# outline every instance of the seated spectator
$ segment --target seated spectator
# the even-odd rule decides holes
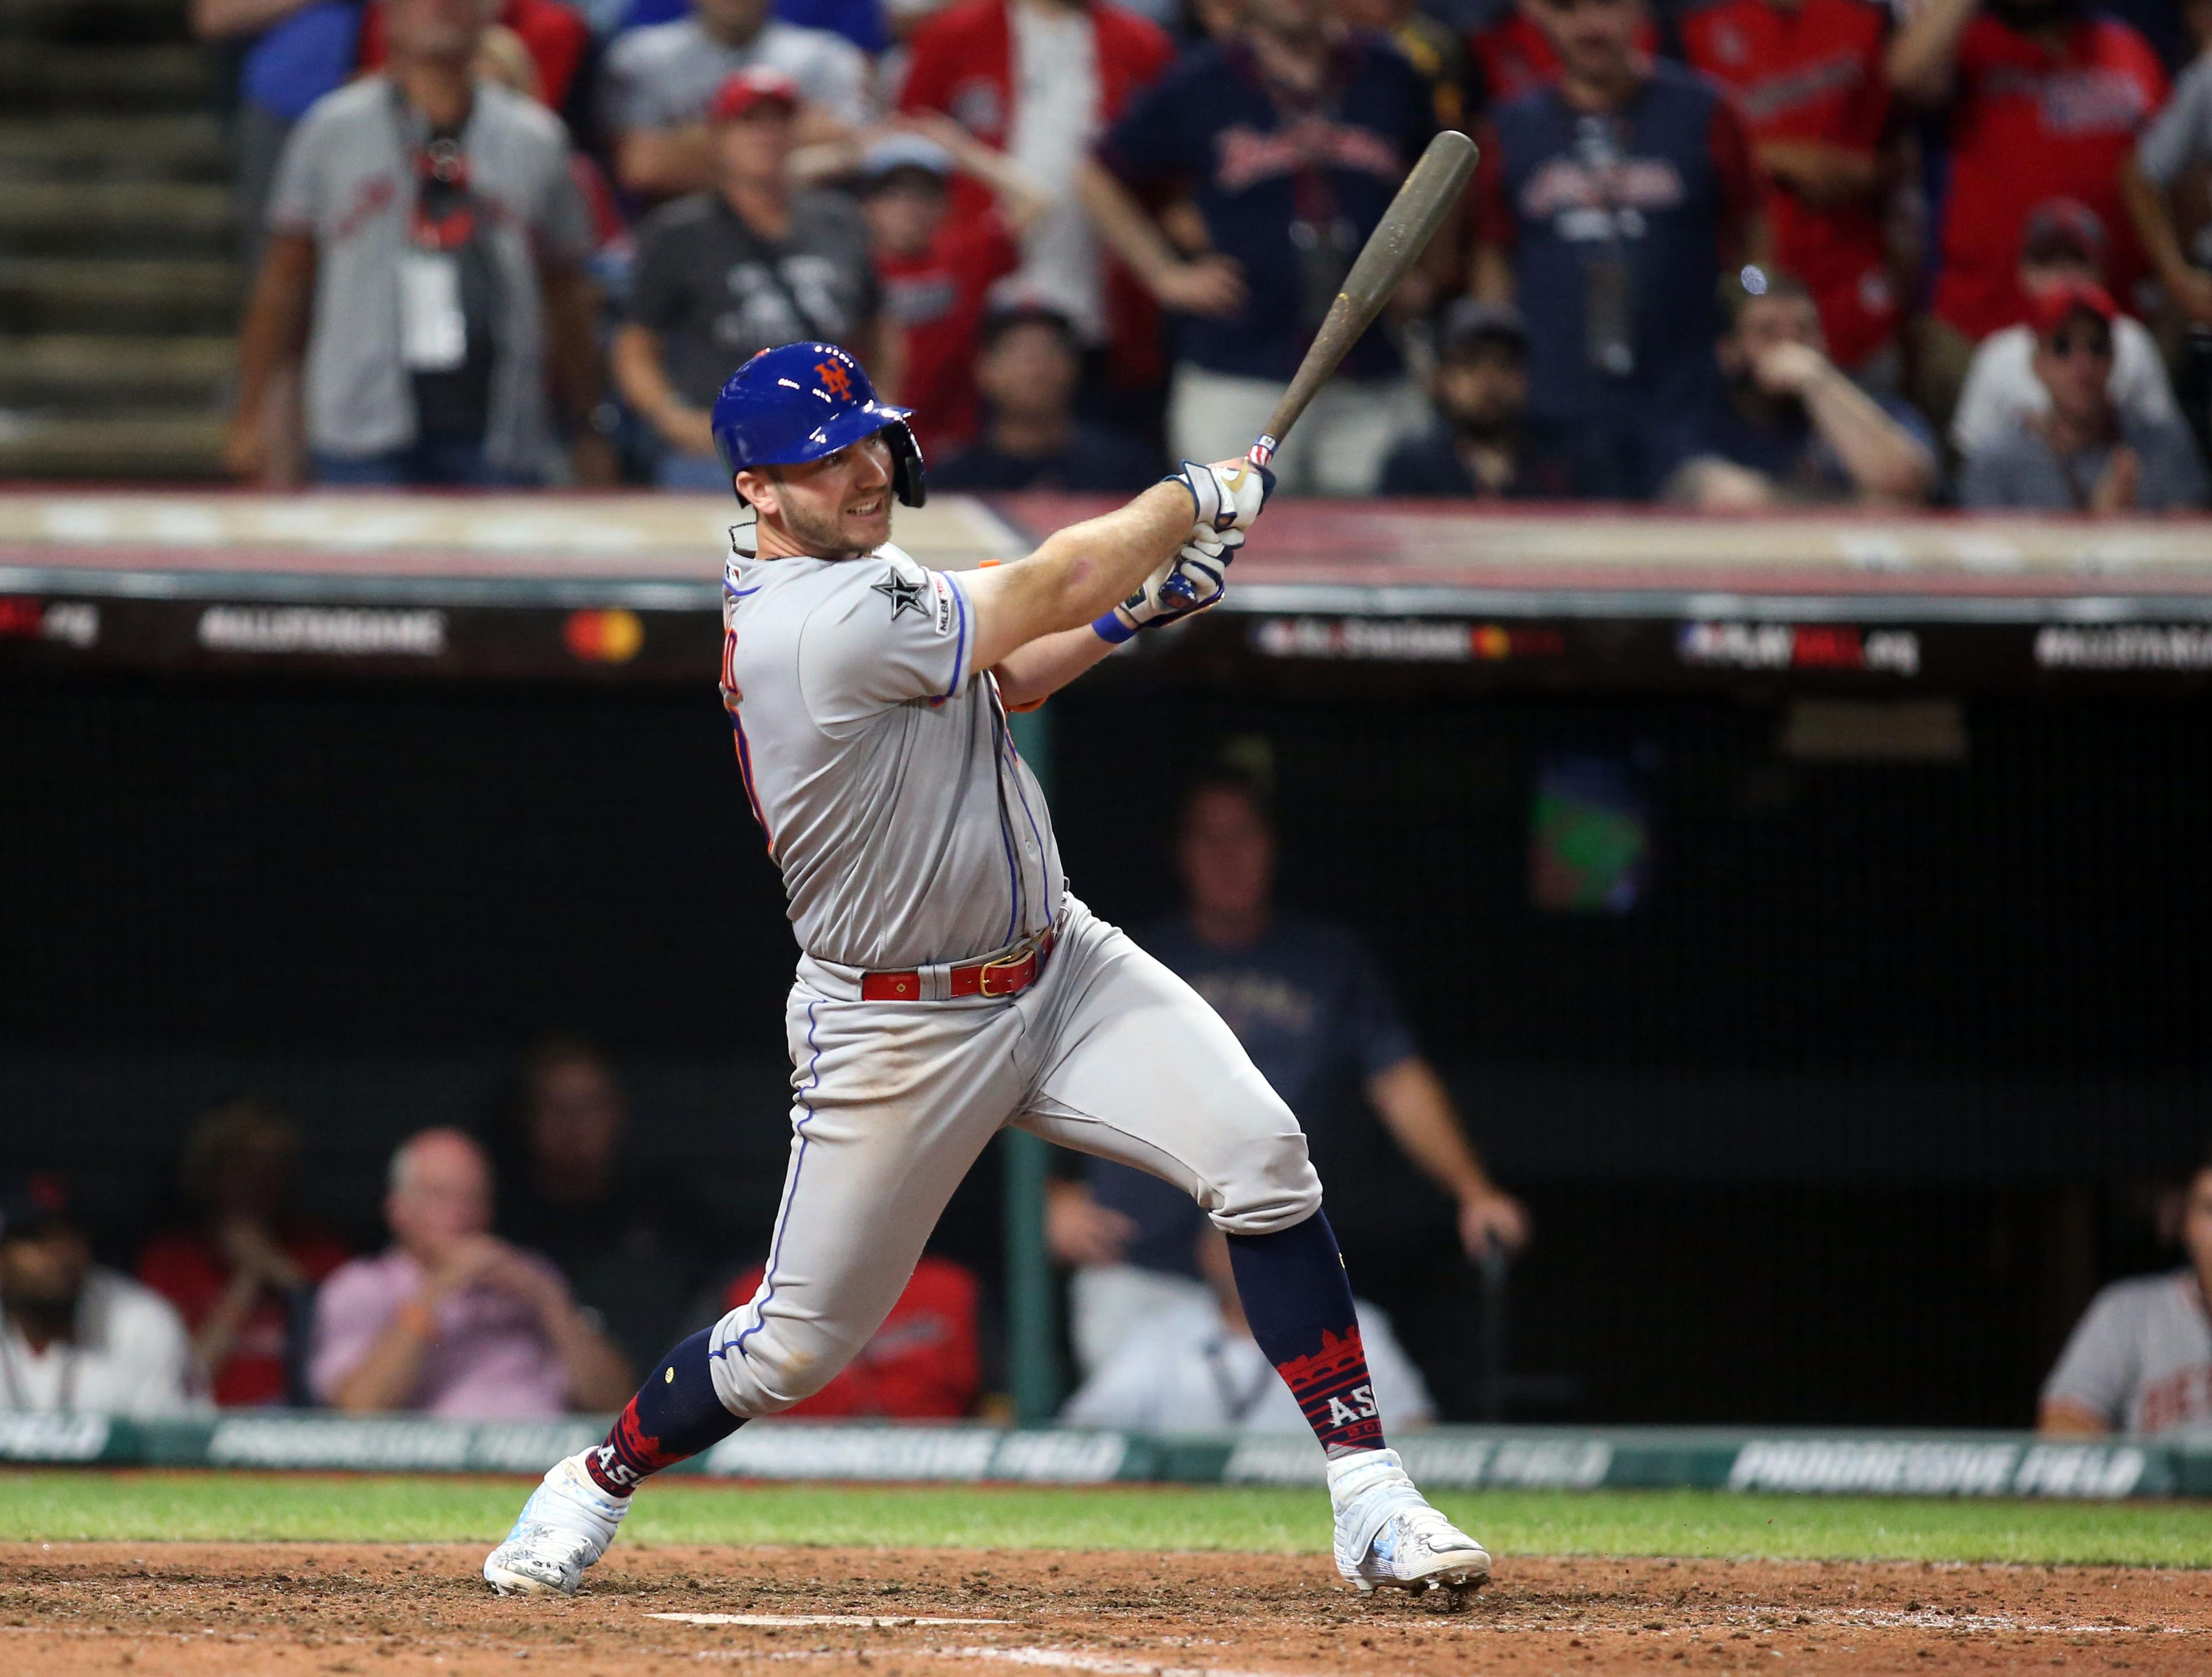
[[[884,317],[900,331],[902,377],[893,399],[915,410],[911,425],[927,459],[940,459],[975,436],[979,424],[975,363],[987,305],[994,286],[1018,266],[1021,256],[1012,232],[994,206],[957,218],[951,214],[954,154],[936,140],[917,134],[899,134],[881,141],[866,154],[860,197],[882,284]]]
[[[1209,1229],[1199,1240],[1198,1264],[1208,1284],[1204,1291],[1161,1310],[1121,1345],[1068,1400],[1059,1418],[1063,1425],[1154,1431],[1204,1431],[1304,1436],[1310,1427],[1291,1390],[1255,1343],[1242,1309],[1224,1236]],[[1393,1433],[1425,1426],[1437,1417],[1422,1376],[1400,1346],[1388,1315],[1369,1301],[1354,1300],[1358,1335],[1371,1377],[1374,1398]]]
[[[526,1419],[621,1407],[635,1384],[623,1355],[574,1304],[565,1282],[551,1265],[490,1235],[493,1194],[490,1168],[478,1144],[455,1130],[430,1129],[411,1137],[392,1156],[385,1212],[395,1243],[381,1255],[349,1261],[329,1278],[318,1295],[310,1384],[320,1401],[349,1412],[413,1410],[465,1419]]]
[[[1630,495],[1650,496],[1686,454],[1694,417],[1710,409],[1718,380],[1713,357],[1720,274],[1743,261],[1763,262],[1765,237],[1749,137],[1733,106],[1717,86],[1679,65],[1644,57],[1636,44],[1645,19],[1644,0],[1583,0],[1571,9],[1547,4],[1540,13],[1563,63],[1559,80],[1492,111],[1475,185],[1475,292],[1487,301],[1519,301],[1529,325],[1531,409],[1540,418],[1583,429]]]
[[[2034,372],[2036,330],[2025,321],[1990,334],[1973,349],[1950,429],[1951,441],[1962,457],[1973,453],[2012,429],[2016,420],[2048,413],[2050,395]],[[2104,267],[2105,235],[2093,212],[2077,202],[2059,199],[2039,207],[2027,222],[2017,277],[2021,295],[2033,306],[2036,299],[2056,288],[2099,284]],[[2113,322],[2113,366],[2109,393],[2117,407],[2142,419],[2158,421],[2177,414],[2172,386],[2155,339],[2142,324],[2123,313]]]
[[[2035,207],[2057,197],[2081,201],[2116,235],[2102,283],[2129,297],[2143,270],[2140,253],[2122,218],[2118,175],[2139,131],[2166,96],[2166,76],[2151,48],[2128,26],[2069,0],[2009,0],[1999,6],[1976,0],[1925,0],[1893,40],[1887,54],[1890,83],[1900,101],[1945,114],[1948,133],[1945,185],[1933,234],[1936,282],[1920,355],[1922,405],[1942,423],[1950,416],[1972,346],[1991,332],[2027,316],[2014,275],[2026,221]]]
[[[2206,472],[2192,435],[2177,417],[2143,418],[2120,409],[2110,395],[2117,307],[2101,287],[2075,283],[2054,288],[2036,299],[2034,372],[2051,398],[2047,413],[2024,416],[1967,458],[1962,478],[1962,500],[1970,507],[1986,510],[2078,511],[2106,517],[2200,507],[2206,498]]]
[[[1560,57],[1545,21],[1549,0],[1492,0],[1486,20],[1479,21],[1468,36],[1473,108],[1483,112],[1555,83],[1561,70]],[[1647,14],[1638,25],[1635,44],[1638,52],[1650,58],[1659,52],[1658,29]]]
[[[1097,236],[1077,201],[1077,179],[1099,135],[1121,118],[1137,94],[1158,80],[1175,52],[1159,26],[1108,0],[957,0],[916,28],[897,106],[907,115],[937,114],[960,125],[983,146],[1003,154],[1034,185],[1046,209],[1019,230],[1024,258],[1012,289],[1058,310],[1074,323],[1085,349],[1112,344],[1105,382],[1120,391],[1158,382],[1158,313],[1127,270],[1104,261]],[[956,183],[955,216],[961,220],[981,212],[988,199],[979,183]]]
[[[617,37],[607,53],[602,73],[601,124],[611,149],[617,184],[642,198],[655,201],[709,189],[719,178],[719,160],[710,107],[738,72],[753,70],[772,72],[788,81],[803,103],[798,140],[802,144],[838,141],[865,125],[872,113],[867,61],[850,43],[820,29],[796,27],[769,17],[769,0],[694,0],[690,15]]]
[[[1894,388],[1899,367],[1893,340],[1899,312],[1887,258],[1881,150],[1890,106],[1883,61],[1888,30],[1887,9],[1871,0],[1706,0],[1681,12],[1679,23],[1686,62],[1730,90],[1747,124],[1765,179],[1763,202],[1776,264],[1803,278],[1817,301],[1830,355],[1855,377]]]
[[[1731,319],[1717,351],[1725,391],[1699,435],[1698,453],[1677,473],[1670,495],[1706,509],[1791,503],[1843,502],[1912,505],[1925,501],[1938,481],[1937,450],[1923,419],[1899,398],[1870,395],[1837,368],[1826,355],[1820,311],[1808,287],[1793,275],[1753,272],[1724,288]]]
[[[849,197],[825,191],[793,192],[788,169],[801,105],[796,86],[780,72],[757,68],[730,76],[709,107],[717,173],[716,188],[663,207],[640,230],[638,266],[627,319],[613,340],[612,370],[623,398],[666,445],[657,480],[667,489],[727,489],[731,483],[713,442],[709,416],[717,394],[734,368],[763,349],[800,339],[834,342],[854,354],[886,387],[897,388],[896,336],[881,331],[879,284],[869,254],[866,223]]]
[[[2185,176],[2212,161],[2212,39],[2175,84],[2172,100],[2141,134],[2134,155],[2123,169],[2122,187],[2134,229],[2167,295],[2194,326],[2212,328],[2212,243],[2200,229],[2195,250],[2185,249],[2175,224],[2172,203]],[[2212,36],[2212,3],[2197,0],[2191,19]]]
[[[2042,1389],[2037,1424],[2046,1436],[2076,1437],[2121,1432],[2146,1437],[2212,1434],[2212,1159],[2207,1159],[2189,1183],[2181,1232],[2186,1263],[2178,1270],[2115,1282],[2100,1291],[2077,1324]]]
[[[1512,307],[1461,297],[1448,308],[1439,336],[1438,361],[1430,385],[1435,417],[1426,430],[1399,442],[1384,465],[1380,491],[1386,495],[1554,501],[1610,497],[1618,490],[1604,457],[1585,447],[1578,432],[1528,417],[1528,337],[1525,325]]]
[[[349,1255],[332,1233],[299,1217],[295,1206],[300,1149],[299,1132],[287,1117],[254,1101],[241,1101],[211,1111],[194,1125],[185,1141],[180,1169],[180,1189],[194,1224],[150,1241],[139,1260],[138,1278],[175,1305],[190,1329],[198,1364],[216,1403],[228,1407],[307,1401],[303,1376],[313,1291]]]
[[[981,1390],[978,1280],[965,1267],[947,1258],[924,1255],[891,1310],[856,1358],[822,1390],[784,1413],[802,1419],[878,1418],[908,1419],[947,1419],[962,1418],[972,1411]],[[760,1291],[766,1267],[757,1263],[738,1276],[714,1301],[715,1316],[743,1307]]]
[[[609,1062],[595,1048],[575,1039],[556,1038],[539,1045],[526,1062],[513,1111],[502,1176],[511,1185],[502,1195],[498,1225],[518,1247],[542,1255],[567,1279],[578,1305],[598,1319],[636,1367],[646,1365],[674,1341],[683,1304],[700,1284],[702,1268],[718,1236],[711,1213],[678,1182],[642,1180],[625,1168],[629,1114],[623,1091]]]
[[[196,1407],[196,1370],[189,1336],[175,1309],[154,1291],[94,1262],[89,1236],[70,1210],[66,1185],[51,1174],[35,1173],[0,1194],[0,1412],[94,1412],[144,1416],[173,1414]]]
[[[1167,422],[1170,453],[1192,459],[1214,457],[1229,440],[1261,434],[1358,252],[1434,131],[1430,88],[1385,37],[1336,26],[1324,0],[1249,0],[1235,39],[1193,46],[1114,124],[1081,179],[1083,201],[1101,234],[1176,319]],[[1388,453],[1419,410],[1389,334],[1376,329],[1354,346],[1273,460],[1279,487],[1286,493],[1371,495]],[[1186,190],[1202,224],[1209,248],[1193,257],[1178,251],[1139,197]]]
[[[983,492],[1044,489],[1106,494],[1133,494],[1161,475],[1162,463],[1144,447],[1119,433],[1078,421],[1073,416],[1073,400],[1080,368],[1074,329],[1066,318],[1042,305],[1023,304],[994,313],[984,325],[975,376],[987,418],[980,440],[931,471],[933,483],[951,491]]]
[[[510,33],[524,47],[536,70],[536,85],[531,94],[557,112],[566,109],[590,46],[591,32],[586,18],[562,0],[501,0],[489,23]],[[362,21],[361,69],[374,71],[383,68],[387,53],[385,12],[391,0],[369,0]]]
[[[550,396],[580,424],[599,400],[592,289],[580,265],[591,249],[590,222],[568,173],[567,137],[556,118],[508,88],[473,79],[483,24],[477,0],[389,0],[390,66],[319,101],[288,141],[270,212],[270,240],[240,337],[239,405],[226,441],[226,464],[241,477],[260,473],[277,416],[264,410],[275,376],[305,349],[306,428],[318,479],[330,483],[473,485],[536,482],[558,464]]]

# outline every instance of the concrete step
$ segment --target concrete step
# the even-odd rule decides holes
[[[235,218],[232,190],[221,184],[131,181],[103,182],[17,182],[0,191],[0,247],[19,255],[143,254],[167,258],[191,254],[226,254],[234,247]]]
[[[152,261],[109,261],[50,258],[0,258],[0,332],[29,335],[58,332],[167,334],[226,332],[234,329],[241,297],[236,263],[209,258]]]
[[[131,114],[191,110],[208,104],[215,84],[216,57],[209,49],[195,45],[109,47],[0,39],[0,109],[15,116],[49,112],[72,115],[112,110]]]
[[[66,418],[0,411],[0,478],[204,479],[221,476],[221,447],[227,421],[223,415],[211,411],[126,418]]]
[[[232,155],[216,119],[203,113],[147,117],[122,115],[53,118],[38,120],[0,120],[0,183],[49,180],[222,180],[232,169]]]
[[[103,43],[179,41],[189,37],[188,6],[181,0],[0,0],[0,37],[95,41]]]
[[[219,402],[236,368],[236,341],[219,336],[150,337],[55,334],[32,337],[0,337],[0,404],[82,413],[172,404],[204,408]]]

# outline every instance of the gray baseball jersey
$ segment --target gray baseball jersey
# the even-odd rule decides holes
[[[2105,1418],[2113,1427],[2136,1434],[2212,1434],[2212,1324],[2194,1271],[2185,1268],[2172,1273],[2122,1280],[2102,1290],[2086,1310],[2043,1388],[2044,1400],[2063,1399]]]
[[[972,667],[973,617],[963,584],[889,545],[866,557],[834,562],[811,558],[732,559],[726,568],[722,686],[749,798],[786,882],[788,913],[802,950],[818,961],[854,969],[901,969],[970,959],[1003,949],[1054,923],[1065,890],[1056,843],[1039,785],[1014,748],[994,677]]]

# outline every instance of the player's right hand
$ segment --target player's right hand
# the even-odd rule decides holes
[[[1259,514],[1274,485],[1274,475],[1267,468],[1242,458],[1206,465],[1185,460],[1180,471],[1162,481],[1182,486],[1194,498],[1194,538],[1226,531],[1248,529]]]

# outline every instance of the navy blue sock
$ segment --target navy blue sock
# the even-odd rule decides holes
[[[624,1409],[603,1443],[586,1457],[586,1468],[601,1488],[614,1495],[627,1496],[650,1473],[708,1449],[743,1425],[743,1419],[726,1411],[715,1394],[710,1372],[708,1330],[703,1330],[682,1341],[662,1359]]]
[[[1346,1270],[1335,1237],[1323,1213],[1319,1212],[1291,1228],[1268,1234],[1226,1237],[1239,1297],[1254,1338],[1290,1388],[1326,1452],[1333,1456],[1355,1450],[1382,1448],[1384,1441]]]

